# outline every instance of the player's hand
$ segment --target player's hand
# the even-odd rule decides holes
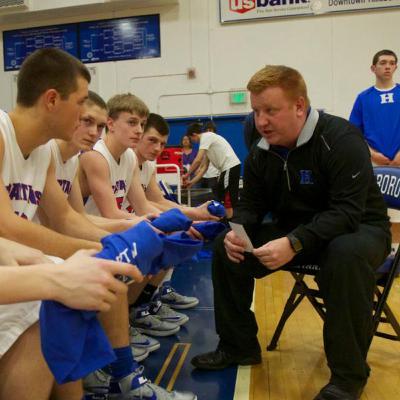
[[[385,156],[383,154],[372,149],[371,150],[371,161],[377,165],[389,165],[391,162],[391,160]]]
[[[398,152],[394,158],[390,163],[391,166],[394,166],[399,167],[400,165],[400,152]]]
[[[239,263],[244,260],[245,243],[240,237],[236,235],[234,231],[231,231],[226,234],[224,241],[224,244],[228,258],[235,263]]]
[[[286,236],[281,238],[268,242],[262,246],[253,250],[253,254],[258,258],[261,263],[271,270],[275,270],[291,261],[296,254],[292,248],[290,244],[289,240]]]
[[[192,226],[191,226],[187,232],[188,235],[194,239],[202,241],[204,241],[204,238],[202,234]]]
[[[123,294],[127,292],[127,285],[115,278],[115,275],[123,275],[128,276],[137,282],[143,281],[143,277],[137,267],[130,264],[91,257],[96,252],[89,250],[80,250],[62,264],[52,267],[51,279],[53,284],[50,297],[72,308],[85,310],[104,311],[108,311],[113,303],[117,298],[117,294]]]
[[[0,264],[5,265],[29,265],[36,264],[51,263],[52,261],[44,255],[45,254],[41,251],[19,243],[6,239],[0,237]]]
[[[209,213],[208,206],[211,202],[212,201],[208,201],[204,203],[197,207],[192,207],[190,213],[190,218],[193,220],[203,221],[206,220],[218,221],[221,219]]]

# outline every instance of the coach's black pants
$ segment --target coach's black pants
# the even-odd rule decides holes
[[[373,292],[375,283],[374,271],[384,260],[390,249],[390,235],[381,228],[362,224],[357,232],[340,236],[331,241],[318,255],[297,255],[290,264],[318,264],[322,271],[315,277],[323,297],[327,311],[323,334],[325,351],[331,372],[331,381],[349,389],[357,388],[365,383],[369,375],[369,367],[366,361],[372,325]],[[258,329],[254,314],[250,309],[254,287],[254,278],[262,278],[271,272],[253,256],[247,253],[245,261],[237,265],[227,258],[223,243],[224,233],[216,241],[213,262],[212,276],[213,280],[216,329],[220,337],[220,348],[238,355],[251,355],[260,353],[260,346],[257,339]],[[255,248],[271,240],[286,235],[273,225],[263,225],[253,232],[249,232]]]

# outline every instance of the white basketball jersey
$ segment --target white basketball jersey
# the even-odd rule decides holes
[[[54,138],[50,143],[51,150],[55,164],[56,172],[56,178],[66,196],[70,194],[72,188],[72,184],[75,178],[79,164],[79,155],[77,154],[72,157],[65,162],[63,162],[59,146]]]
[[[136,166],[136,157],[132,149],[127,149],[121,156],[118,163],[109,151],[104,141],[100,139],[95,145],[93,149],[103,155],[108,164],[112,189],[119,209],[120,209],[127,195],[131,183],[133,171]],[[102,216],[96,205],[92,196],[89,197],[85,205],[85,208],[88,214],[97,215]]]
[[[144,191],[146,191],[147,188],[150,182],[152,176],[156,168],[156,162],[154,161],[145,161],[139,169],[140,173],[140,181]]]
[[[142,186],[144,191],[146,191],[148,185],[149,185],[151,177],[156,168],[156,163],[153,161],[145,161],[140,168],[138,165],[139,171],[139,174],[140,182]],[[131,213],[134,213],[134,208],[129,202],[127,198],[123,203],[122,209],[123,209]],[[135,152],[135,156],[137,164],[138,164],[137,157],[136,153]]]
[[[0,110],[0,129],[4,143],[4,153],[2,167],[2,177],[5,187],[8,192],[14,212],[18,215],[31,221],[35,214],[45,186],[47,174],[51,159],[51,151],[48,143],[40,146],[33,150],[27,159],[25,159],[17,142],[13,125],[9,117],[4,111]]]

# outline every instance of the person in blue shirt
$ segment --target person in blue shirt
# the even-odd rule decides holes
[[[376,79],[375,85],[365,90],[358,95],[353,107],[349,121],[361,129],[370,149],[372,162],[376,165],[385,165],[400,166],[400,84],[394,83],[393,76],[397,68],[397,63],[398,59],[395,53],[390,50],[381,50],[374,55],[372,63],[371,70],[375,75]]]

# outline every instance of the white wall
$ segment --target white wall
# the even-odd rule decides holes
[[[369,70],[372,54],[383,48],[389,48],[400,54],[398,39],[400,35],[400,9],[308,17],[258,21],[221,25],[219,20],[218,0],[180,0],[179,5],[169,5],[146,8],[125,9],[121,11],[103,11],[93,15],[93,8],[80,9],[79,15],[61,16],[59,11],[50,16],[30,15],[27,22],[18,21],[2,26],[4,30],[97,19],[156,13],[160,13],[162,56],[158,59],[151,59],[89,64],[96,69],[97,76],[93,87],[106,99],[118,92],[132,91],[145,100],[152,110],[168,117],[213,114],[240,113],[250,110],[250,104],[235,106],[229,104],[228,90],[244,88],[250,76],[265,64],[285,64],[299,69],[307,80],[312,104],[331,113],[347,117],[357,93],[373,83],[373,76]],[[0,70],[0,107],[9,110],[13,103],[13,72],[5,73],[2,64]],[[196,68],[196,79],[188,79],[186,70],[191,67]],[[2,43],[0,43],[0,58],[3,63]],[[58,0],[58,3],[70,4],[68,0]]]

